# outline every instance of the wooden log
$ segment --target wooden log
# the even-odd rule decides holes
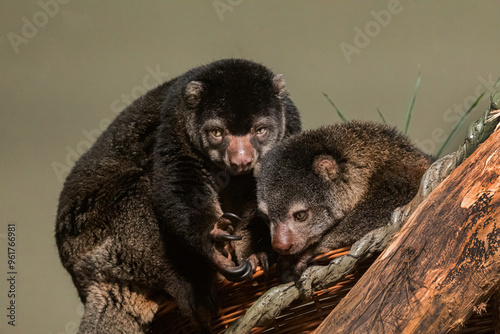
[[[496,131],[465,161],[422,202],[393,241],[349,293],[316,330],[315,334],[336,333],[398,333],[445,333],[457,330],[470,317],[475,307],[489,298],[499,287],[500,277],[500,131]]]

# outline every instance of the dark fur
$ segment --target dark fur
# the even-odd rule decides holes
[[[409,202],[417,192],[421,177],[434,159],[419,150],[405,137],[392,128],[374,123],[354,121],[343,124],[337,124],[305,132],[284,141],[271,150],[263,159],[257,185],[259,206],[270,218],[273,248],[282,254],[281,270],[288,279],[296,279],[306,267],[308,261],[317,254],[351,244],[373,229],[387,224],[393,209]]]
[[[175,298],[184,314],[195,319],[201,332],[209,332],[208,319],[215,306],[213,287],[220,266],[215,259],[218,251],[211,234],[220,221],[222,213],[230,211],[258,224],[260,218],[252,218],[256,210],[255,181],[251,173],[236,175],[226,172],[229,167],[215,155],[224,153],[229,143],[225,141],[215,148],[207,145],[206,122],[215,118],[222,120],[228,135],[245,136],[256,151],[252,167],[257,167],[262,154],[281,139],[300,131],[300,120],[297,110],[287,96],[283,80],[264,67],[252,62],[232,59],[215,62],[192,70],[150,91],[122,112],[75,165],[67,179],[60,197],[56,228],[56,239],[62,263],[71,275],[85,308],[79,333],[144,333],[161,303],[168,296]],[[255,118],[268,117],[269,135],[265,143],[257,142],[252,135]],[[237,250],[241,258],[248,256],[256,249]],[[251,239],[251,232],[240,226],[236,228]],[[246,244],[258,243],[249,239]]]

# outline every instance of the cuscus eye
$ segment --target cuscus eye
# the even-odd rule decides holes
[[[294,213],[293,216],[296,221],[305,221],[307,219],[308,215],[308,211],[306,210],[302,210]]]
[[[268,129],[265,127],[260,127],[258,128],[257,128],[255,132],[256,132],[257,135],[262,135],[266,134]]]
[[[222,137],[223,133],[221,129],[213,129],[215,130],[210,130],[210,133],[213,137],[218,138]]]

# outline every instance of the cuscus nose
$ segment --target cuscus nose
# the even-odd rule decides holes
[[[230,160],[231,166],[232,169],[239,173],[241,173],[248,172],[251,168],[251,166],[253,161],[253,157],[247,154],[242,153],[244,154],[239,154],[235,157],[234,157]]]
[[[227,151],[228,155],[228,159],[230,164],[230,168],[234,171],[238,173],[245,173],[249,171],[252,167],[254,156],[254,150],[253,146],[250,142],[248,136],[244,136],[238,137],[234,136],[230,138],[230,143]]]
[[[272,248],[277,252],[282,255],[288,255],[292,253],[292,249],[297,240],[296,236],[290,228],[290,226],[285,222],[275,222],[271,224],[271,238]]]
[[[272,248],[278,253],[282,255],[289,255],[290,253],[290,249],[291,249],[293,245],[289,243],[285,242],[281,242],[283,241],[279,239],[274,239],[272,242]]]

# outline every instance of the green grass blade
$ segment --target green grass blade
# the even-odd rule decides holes
[[[339,116],[343,122],[347,122],[347,120],[344,116],[336,106],[332,100],[331,100],[327,94],[323,92],[323,94],[325,97],[334,108]]]
[[[382,121],[386,126],[387,124],[387,123],[383,115],[378,107],[377,106],[377,111]]]
[[[463,123],[466,118],[477,105],[482,98],[486,93],[486,89],[474,102],[469,108],[461,117],[459,121],[453,128],[449,135],[441,147],[437,154],[437,157],[440,157],[442,153],[452,139],[453,139],[457,132],[461,127]],[[493,83],[493,88],[497,88],[496,87],[500,81],[500,76],[494,84]]]
[[[483,92],[474,102],[469,108],[461,117],[459,121],[453,128],[449,135],[441,147],[437,154],[437,157],[440,157],[443,151],[449,143],[454,137],[459,128],[461,127],[465,119],[477,105],[482,98],[485,94],[487,92]]]
[[[421,82],[420,67],[419,65],[418,70],[418,74],[416,83],[414,88],[413,95],[407,110],[405,125],[403,133],[406,135],[407,134],[411,118],[414,106],[416,100],[417,92],[419,88]]]

